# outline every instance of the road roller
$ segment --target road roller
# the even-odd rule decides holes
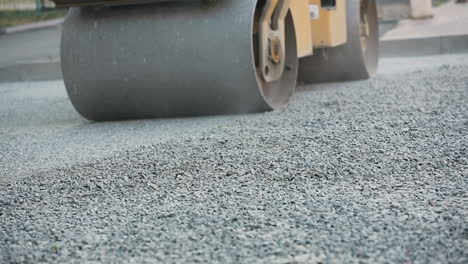
[[[376,73],[378,61],[378,31],[376,0],[53,0],[58,7],[70,7],[63,26],[61,45],[61,65],[66,89],[72,104],[83,117],[96,121],[187,116],[252,113],[286,108],[289,104],[298,82],[331,82],[368,79]]]

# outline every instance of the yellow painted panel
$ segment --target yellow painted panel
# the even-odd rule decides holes
[[[290,8],[293,18],[295,26],[296,35],[298,50],[298,57],[303,57],[307,56],[312,55],[313,51],[312,32],[310,21],[308,5],[308,0],[292,0],[291,3]]]
[[[336,0],[336,9],[327,9],[321,7],[321,0],[309,0],[309,4],[314,5],[318,5],[320,8],[320,18],[316,20],[311,20],[312,33],[313,37],[313,44],[314,48],[327,47],[335,47],[343,44],[347,41],[346,18],[346,0]]]

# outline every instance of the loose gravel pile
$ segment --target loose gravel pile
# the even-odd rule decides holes
[[[199,134],[185,134],[166,140],[115,153],[102,159],[32,173],[11,181],[0,182],[0,263],[101,263],[336,263],[468,263],[468,59],[464,65],[441,65],[424,70],[386,73],[370,81],[302,86],[293,104],[287,110],[257,115],[232,117]]]

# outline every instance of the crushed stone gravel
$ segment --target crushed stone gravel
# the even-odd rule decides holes
[[[140,141],[128,138],[161,123],[145,121],[99,124],[90,123],[83,129],[54,130],[67,137],[87,137],[83,133],[94,130],[90,137],[107,135],[122,126],[126,136],[115,132],[120,140],[131,140],[120,149],[102,150],[98,142],[93,143],[101,154],[87,159],[73,156],[73,148],[68,151],[71,161],[62,166],[47,160],[47,165],[34,170],[35,162],[29,163],[27,170],[11,170],[12,166],[3,163],[3,169],[15,176],[0,181],[0,263],[353,263],[468,263],[468,54],[421,59],[413,58],[384,60],[380,76],[369,81],[300,86],[293,104],[287,110],[255,115],[164,121],[165,136],[157,139],[153,133]],[[1,143],[23,139],[17,122],[9,121],[10,128],[1,128]],[[0,148],[0,154],[13,165],[14,160],[7,157],[12,145]],[[93,147],[74,151],[93,152]],[[57,115],[73,116],[66,111]],[[398,64],[414,64],[399,68]],[[129,129],[134,124],[140,129]]]

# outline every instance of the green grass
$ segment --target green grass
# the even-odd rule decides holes
[[[450,1],[451,0],[433,0],[433,6],[436,7],[441,5]]]
[[[66,9],[45,9],[38,14],[33,10],[28,10],[6,11],[0,11],[0,28],[8,27],[36,22],[64,17],[66,13]]]

